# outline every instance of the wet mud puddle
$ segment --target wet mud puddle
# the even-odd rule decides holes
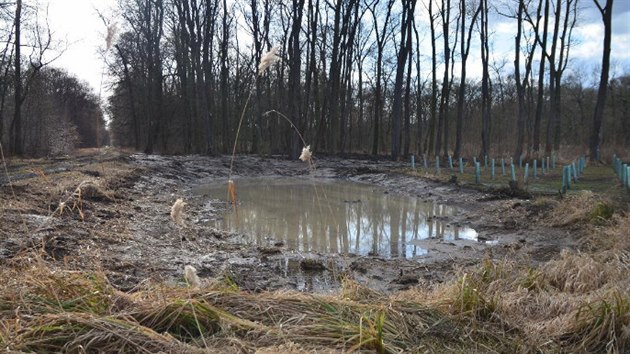
[[[451,219],[460,212],[454,207],[423,201],[418,198],[389,194],[378,187],[345,181],[307,178],[249,178],[235,179],[238,203],[236,210],[230,209],[219,219],[206,221],[211,226],[248,235],[247,242],[257,245],[281,244],[294,251],[308,253],[348,254],[377,256],[385,258],[420,258],[430,252],[430,243],[442,242],[470,244],[478,242],[478,233],[473,229],[457,225]],[[211,204],[226,202],[227,188],[224,184],[201,185],[195,192],[204,196]]]

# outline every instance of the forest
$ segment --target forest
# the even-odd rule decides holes
[[[63,1],[0,0],[0,348],[12,353],[606,353],[630,353],[630,63],[627,59],[629,2],[607,0],[92,0],[91,5],[109,2],[112,8],[94,8],[85,31],[97,31],[102,41],[82,44],[95,48],[94,62],[84,63],[95,75],[87,79],[64,61],[71,51],[54,27],[54,7]],[[77,8],[87,0],[64,2]]]
[[[55,58],[47,54],[55,44],[54,30],[46,26],[45,11],[32,2],[0,2],[2,29],[0,139],[9,155],[45,156],[67,152],[75,147],[111,145],[152,153],[175,154],[218,154],[231,152],[238,131],[238,152],[267,155],[284,154],[296,159],[305,142],[319,153],[389,155],[395,159],[412,154],[467,156],[503,155],[512,157],[547,155],[565,145],[598,160],[601,146],[609,152],[626,149],[630,143],[629,105],[630,79],[627,73],[610,75],[612,1],[546,0],[493,1],[481,0],[352,0],[342,1],[312,0],[278,1],[120,0],[111,15],[101,14],[105,36],[101,51],[105,68],[105,96],[62,69],[55,68]],[[574,33],[586,8],[598,11],[605,34],[599,72],[587,73],[571,62],[571,50],[576,41]],[[496,56],[493,21],[512,21],[514,32],[511,57]],[[281,60],[264,72],[257,70],[261,57],[272,49]]]

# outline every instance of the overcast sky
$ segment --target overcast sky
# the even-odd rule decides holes
[[[88,82],[98,94],[101,83],[101,76],[104,64],[98,54],[98,48],[104,46],[105,27],[97,15],[96,8],[107,13],[115,6],[116,0],[43,0],[44,4],[49,3],[49,23],[56,39],[67,42],[67,49],[52,65],[64,68],[79,78]],[[571,50],[570,56],[574,67],[591,68],[597,67],[601,61],[603,34],[603,27],[600,14],[595,8],[591,0],[581,0],[583,9],[580,21],[574,32],[575,38],[578,42]],[[616,0],[614,4],[612,51],[613,73],[630,72],[630,0]],[[496,55],[504,55],[512,60],[513,54],[514,22],[507,19],[493,18],[499,21],[491,24],[494,32],[493,45]],[[478,61],[471,52],[470,75],[477,75]]]

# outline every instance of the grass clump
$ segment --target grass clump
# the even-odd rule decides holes
[[[151,353],[156,352],[202,352],[194,347],[187,346],[171,337],[160,334],[146,327],[140,326],[131,319],[127,317],[106,316],[102,317],[87,313],[64,313],[62,314],[50,314],[39,317],[32,321],[22,330],[17,335],[15,349],[40,353],[74,352],[78,353],[87,352]]]
[[[29,267],[14,269],[5,269],[0,272],[0,278],[6,280],[1,289],[0,296],[0,315],[7,315],[18,310],[24,313],[38,314],[45,313],[61,313],[69,311],[74,311],[98,314],[104,314],[109,313],[114,290],[102,273],[67,271],[59,272],[38,264]]]
[[[627,293],[623,294],[618,291],[611,291],[606,297],[592,303],[588,303],[582,306],[577,313],[570,333],[566,337],[567,343],[577,351],[598,352],[611,352],[622,353],[630,351],[630,300]]]
[[[168,333],[179,340],[185,341],[189,341],[206,336],[210,336],[220,331],[220,315],[209,306],[202,302],[194,299],[187,300],[179,299],[157,306],[152,306],[143,311],[134,314],[133,317],[141,324],[154,330],[159,333]]]
[[[605,202],[599,202],[593,209],[590,214],[590,218],[593,223],[597,225],[600,225],[611,219],[613,215],[615,210],[613,206]]]

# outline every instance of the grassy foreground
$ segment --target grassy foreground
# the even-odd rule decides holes
[[[310,352],[372,352],[385,353],[408,352],[606,352],[621,353],[630,351],[630,244],[628,240],[630,217],[622,212],[603,216],[597,214],[597,201],[593,193],[581,193],[555,208],[549,215],[548,222],[560,226],[567,222],[589,232],[583,239],[583,252],[564,252],[556,259],[536,267],[527,266],[528,262],[516,259],[497,261],[485,260],[478,268],[463,270],[451,282],[388,295],[378,294],[350,280],[344,280],[342,291],[334,296],[313,295],[286,291],[255,294],[241,291],[228,279],[217,279],[207,282],[200,288],[190,288],[184,282],[177,284],[144,283],[129,293],[114,290],[103,273],[75,271],[53,265],[32,254],[16,258],[0,271],[0,347],[13,352],[223,352],[291,353]]]
[[[109,283],[105,272],[76,270],[70,265],[46,261],[44,254],[28,253],[3,262],[0,268],[0,350],[15,353],[99,352],[194,353],[312,353],[345,352],[410,353],[418,352],[457,353],[603,352],[630,353],[630,215],[623,201],[611,201],[610,196],[618,193],[617,185],[597,194],[587,191],[573,191],[560,199],[541,196],[532,202],[547,211],[542,222],[551,227],[561,228],[581,241],[580,251],[564,251],[551,261],[536,265],[524,255],[514,254],[509,259],[485,260],[477,267],[462,269],[449,282],[387,295],[374,292],[349,279],[343,280],[342,289],[337,295],[304,294],[292,291],[254,293],[242,291],[228,278],[205,280],[200,288],[189,287],[183,280],[178,284],[145,281],[129,292],[118,291]],[[600,170],[593,168],[583,180],[598,179]],[[547,189],[554,190],[558,186],[550,184]]]

